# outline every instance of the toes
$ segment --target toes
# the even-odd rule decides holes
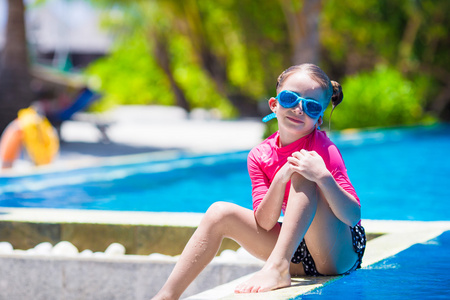
[[[255,287],[251,285],[252,286],[247,286],[246,290],[245,288],[245,293],[254,293],[255,291],[254,292]]]
[[[240,286],[236,286],[234,292],[237,293],[241,293],[242,289],[243,288],[239,285]]]
[[[273,290],[274,288],[261,287],[258,289],[258,293],[267,292]]]
[[[251,290],[250,292],[252,293],[256,293],[260,292],[261,288],[260,286],[254,286]]]
[[[246,293],[246,289],[248,289],[247,284],[245,283],[241,283],[243,284],[239,284],[235,289],[235,293]]]
[[[248,283],[244,283],[239,285],[235,288],[235,293],[257,293],[260,289],[260,287],[258,286],[249,285]]]

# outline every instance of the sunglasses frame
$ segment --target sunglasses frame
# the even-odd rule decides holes
[[[301,97],[298,93],[287,90],[283,90],[275,97],[280,105],[285,108],[291,108],[297,106],[301,101],[302,103],[302,111],[306,113],[309,117],[314,118],[320,117],[323,113],[324,109],[320,102],[314,99],[310,99]],[[307,108],[307,104],[308,102],[312,102],[317,104],[320,105],[321,109],[320,113],[316,115],[309,112]],[[296,97],[295,101],[289,104],[282,101],[281,99],[285,94],[292,95]],[[276,118],[276,115],[277,114],[273,113],[268,115],[261,120],[264,122],[266,122],[274,118]]]

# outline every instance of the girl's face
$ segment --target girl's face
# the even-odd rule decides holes
[[[272,111],[276,113],[281,138],[286,141],[281,144],[287,144],[309,134],[316,126],[316,124],[321,125],[322,123],[322,117],[312,118],[302,111],[301,102],[297,106],[290,108],[285,108],[278,103],[277,99],[271,97],[269,104]],[[298,93],[302,97],[316,100],[324,106],[325,104],[325,93],[318,83],[315,81],[308,75],[303,72],[296,72],[287,77],[279,89],[280,93],[283,90],[287,90]]]

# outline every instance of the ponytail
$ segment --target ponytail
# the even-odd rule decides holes
[[[332,109],[330,113],[329,122],[329,130],[331,130],[331,117],[333,112],[337,105],[339,105],[343,100],[344,95],[343,94],[341,85],[337,82],[335,81],[331,81],[333,92],[331,98],[332,105]]]

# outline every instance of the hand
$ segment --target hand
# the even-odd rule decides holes
[[[301,151],[295,152],[288,158],[288,162],[291,166],[290,169],[298,173],[307,179],[314,182],[318,181],[329,173],[329,172],[321,156],[314,151],[307,151],[303,149]]]
[[[292,174],[296,171],[293,168],[293,166],[288,160],[278,172],[277,171],[276,177],[278,177],[278,181],[279,180],[285,184],[289,182],[291,179]]]

